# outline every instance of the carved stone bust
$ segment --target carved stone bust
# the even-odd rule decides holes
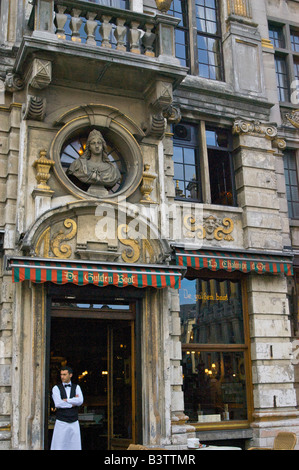
[[[88,136],[84,153],[76,160],[71,164],[67,171],[67,176],[73,176],[83,183],[88,184],[89,187],[87,192],[100,197],[104,196],[108,194],[108,189],[113,187],[121,177],[120,173],[117,167],[109,160],[106,143],[100,131],[95,129],[90,132]]]

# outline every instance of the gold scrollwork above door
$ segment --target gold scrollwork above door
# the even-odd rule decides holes
[[[70,259],[80,252],[81,257],[88,260],[88,255],[93,259],[109,260],[109,255],[114,257],[115,261],[119,256],[119,261],[130,263],[142,262],[153,263],[155,260],[155,251],[150,241],[140,234],[137,237],[128,224],[118,224],[116,233],[117,237],[115,241],[118,246],[118,249],[107,241],[107,245],[103,250],[103,243],[100,243],[101,247],[90,251],[87,246],[88,242],[85,244],[80,244],[80,250],[78,250],[79,245],[77,237],[78,233],[78,227],[80,224],[80,217],[77,222],[71,218],[67,218],[63,222],[59,222],[46,228],[37,240],[34,251],[35,255],[45,258],[49,258]],[[94,244],[97,242],[90,242]]]

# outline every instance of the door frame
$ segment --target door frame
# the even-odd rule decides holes
[[[46,301],[46,341],[45,394],[44,401],[45,405],[44,412],[44,448],[48,449],[50,445],[48,441],[48,411],[50,404],[49,376],[50,372],[50,350],[51,328],[51,319],[58,314],[58,309],[52,308],[52,300],[74,303],[83,303],[84,299],[95,304],[103,303],[109,305],[109,303],[114,305],[128,303],[133,307],[129,311],[120,311],[118,315],[114,312],[102,311],[98,309],[89,309],[89,315],[86,309],[72,309],[72,314],[68,316],[68,308],[61,309],[61,316],[72,318],[97,318],[105,320],[110,313],[109,320],[113,321],[122,320],[131,320],[132,330],[132,341],[134,344],[134,354],[132,354],[132,377],[134,381],[134,387],[135,399],[132,403],[132,413],[135,412],[135,442],[142,442],[142,404],[141,363],[142,365],[141,350],[142,312],[142,300],[145,294],[145,289],[126,288],[126,293],[123,289],[111,287],[108,297],[103,295],[104,288],[98,288],[97,286],[95,291],[84,288],[76,286],[70,291],[69,286],[57,286],[49,283]],[[88,291],[83,294],[82,289]],[[67,291],[64,287],[68,287]]]

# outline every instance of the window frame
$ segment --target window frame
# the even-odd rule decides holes
[[[237,428],[248,427],[250,422],[252,421],[253,407],[253,388],[252,381],[251,358],[250,339],[247,285],[245,276],[232,273],[214,273],[211,275],[204,270],[202,271],[198,271],[195,276],[193,271],[192,276],[188,276],[188,279],[193,280],[198,278],[206,281],[211,279],[220,280],[236,280],[240,281],[242,301],[243,322],[244,334],[244,343],[240,344],[217,344],[181,343],[182,355],[188,351],[205,352],[240,352],[244,354],[246,393],[247,420],[231,420],[225,421],[201,423],[199,422],[189,422],[194,426],[197,431],[208,430],[220,428]]]
[[[295,31],[299,32],[299,23],[282,22],[272,17],[268,17],[268,24],[269,38],[274,48],[275,66],[275,72],[277,81],[278,99],[280,103],[291,103],[292,88],[291,84],[297,80],[297,90],[299,86],[299,75],[297,78],[295,71],[295,64],[299,62],[299,50],[295,51],[293,47],[292,36],[292,32]],[[281,87],[279,87],[277,72],[276,68],[277,64],[277,60],[282,59],[283,57],[286,69],[286,82],[287,88],[282,88],[287,90],[287,100],[281,100]],[[283,43],[278,47],[276,46],[271,37],[271,28],[279,30],[280,28],[283,39]]]
[[[182,197],[176,195],[174,200],[187,201],[208,204],[215,206],[228,207],[238,207],[237,191],[236,188],[235,172],[233,160],[233,150],[231,128],[227,126],[222,126],[206,121],[202,121],[195,123],[182,119],[179,124],[181,125],[190,126],[197,129],[197,142],[198,148],[196,154],[198,160],[197,165],[198,171],[197,180],[199,183],[199,197],[198,199]],[[228,155],[229,159],[228,163],[229,167],[232,185],[232,203],[230,204],[212,203],[212,196],[210,172],[209,157],[209,149],[215,149],[219,151],[223,151],[224,147],[216,147],[208,146],[207,142],[206,131],[211,129],[215,130],[219,129],[223,129],[229,132],[229,139],[230,143],[228,148],[224,148]],[[173,146],[182,146],[184,141],[181,141],[181,145],[179,143],[178,145],[173,132]],[[177,179],[174,171],[173,183],[177,186]]]
[[[289,199],[288,194],[288,188],[291,188],[292,186],[296,186],[299,193],[299,171],[298,156],[298,152],[296,149],[292,148],[287,148],[284,152],[283,158],[284,170],[286,189],[286,197],[287,201],[289,218],[295,221],[295,220],[299,220],[299,213],[298,216],[294,216],[294,212],[295,213],[293,204],[295,202],[292,196],[292,192],[290,189],[289,193],[291,197]],[[296,173],[296,177],[297,185],[293,184],[288,184],[287,182],[289,178],[286,177],[286,172],[290,173],[292,171]],[[288,164],[288,166],[286,166],[286,159],[288,155],[288,153],[291,153],[294,160],[295,165],[295,169],[290,168]]]
[[[183,18],[185,10],[185,21],[182,21],[188,26],[179,26],[175,29],[183,31],[184,30],[188,33],[189,44],[185,44],[187,51],[187,63],[186,65],[189,69],[189,73],[207,80],[220,81],[225,81],[224,67],[224,63],[222,41],[221,14],[221,3],[219,0],[215,0],[216,10],[215,8],[217,29],[216,33],[212,33],[201,31],[197,28],[197,23],[196,6],[195,2],[191,2],[190,0],[176,0],[181,2],[185,6],[181,8]],[[219,66],[215,66],[210,64],[205,64],[209,69],[209,76],[210,74],[210,67],[212,67],[219,71],[219,77],[213,78],[211,76],[205,77],[199,74],[199,64],[201,63],[198,58],[198,37],[202,37],[207,40],[212,39],[217,41],[219,52],[214,52],[219,60]],[[174,6],[167,12],[174,16]]]

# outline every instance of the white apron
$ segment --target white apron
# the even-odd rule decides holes
[[[71,423],[64,422],[59,420],[56,420],[54,428],[52,440],[51,445],[51,450],[81,450],[81,437],[80,430],[79,421]]]

